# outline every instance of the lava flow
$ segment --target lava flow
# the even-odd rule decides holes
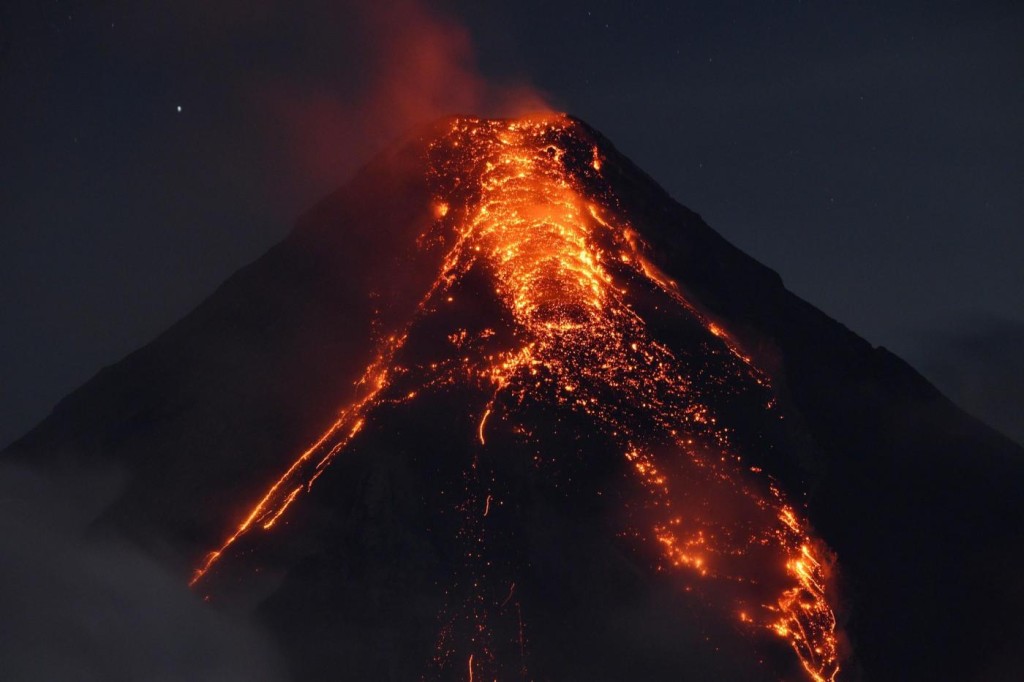
[[[408,403],[435,386],[464,384],[480,388],[487,399],[472,409],[476,428],[465,436],[485,450],[495,424],[515,424],[524,438],[536,437],[529,423],[516,423],[525,403],[538,404],[576,415],[613,444],[642,494],[630,535],[651,549],[659,571],[679,576],[680,588],[706,595],[711,607],[732,615],[741,630],[778,637],[788,644],[809,680],[833,681],[839,673],[836,621],[827,598],[831,555],[774,480],[744,460],[722,417],[713,408],[723,396],[746,391],[770,395],[769,381],[726,330],[706,317],[652,261],[647,244],[618,211],[619,202],[602,178],[605,162],[599,143],[567,115],[547,115],[513,120],[456,119],[428,146],[429,181],[436,194],[434,225],[421,239],[444,247],[440,270],[407,324],[384,339],[359,382],[355,399],[340,411],[336,421],[284,472],[219,548],[207,556],[192,578],[193,585],[203,578],[243,535],[270,529],[360,433],[372,411],[385,404]],[[403,360],[411,329],[420,321],[438,315],[469,276],[480,279],[504,311],[511,341],[495,345],[493,327],[449,329],[453,357],[419,365]],[[486,642],[487,599],[466,605],[481,634],[462,649],[439,642],[439,666],[460,654],[462,675],[484,677],[494,656]],[[470,557],[485,552],[486,523],[496,500],[486,481],[477,481],[463,506],[467,517],[464,533],[476,543]],[[681,320],[699,331],[701,354],[685,353],[659,337],[666,324],[651,325],[653,318]],[[519,605],[519,646],[525,648]],[[502,605],[513,600],[514,582]]]

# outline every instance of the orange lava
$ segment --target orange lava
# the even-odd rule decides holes
[[[653,264],[645,241],[615,213],[613,203],[588,192],[585,181],[599,178],[605,164],[599,145],[587,143],[583,162],[568,171],[567,150],[559,141],[583,134],[568,116],[549,115],[510,120],[457,119],[431,146],[431,173],[442,192],[432,207],[435,225],[449,233],[448,249],[433,285],[423,295],[416,316],[429,316],[467,272],[484,272],[517,332],[517,347],[497,355],[467,358],[458,369],[433,365],[421,385],[470,381],[490,389],[491,399],[477,415],[477,431],[467,437],[487,448],[487,425],[515,420],[507,405],[528,395],[584,416],[616,444],[647,499],[637,535],[659,550],[660,570],[673,571],[728,602],[719,604],[744,630],[771,634],[786,641],[811,681],[835,681],[839,671],[835,617],[828,601],[830,554],[779,488],[737,452],[694,374],[705,371],[680,357],[649,330],[637,298],[643,291],[707,330],[707,344],[737,381],[764,388],[769,379],[745,356],[727,330],[703,316],[672,281]],[[269,530],[359,432],[369,411],[382,403],[398,368],[395,359],[408,337],[404,332],[386,339],[360,380],[357,397],[273,485],[218,550],[210,553],[193,576],[192,585],[202,579],[240,537],[257,530]],[[467,652],[469,679],[486,664],[491,655],[482,643],[479,650]],[[484,503],[473,507],[474,524],[484,524],[497,501],[488,491]],[[466,345],[468,330],[453,330],[450,341]],[[461,189],[445,194],[455,176]],[[416,390],[401,399],[414,400]]]

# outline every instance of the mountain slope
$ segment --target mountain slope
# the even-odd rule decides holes
[[[51,416],[10,448],[8,456],[38,462],[103,458],[128,470],[129,485],[107,520],[150,542],[167,543],[193,567],[244,519],[252,506],[347,406],[365,401],[325,443],[342,447],[324,470],[303,464],[262,513],[267,533],[245,532],[197,587],[225,599],[246,589],[267,592],[261,612],[281,635],[302,678],[464,677],[471,672],[555,679],[831,677],[835,670],[786,629],[785,606],[763,590],[793,590],[786,555],[805,535],[821,562],[834,553],[839,564],[825,600],[806,607],[837,612],[844,679],[993,679],[1013,661],[1022,591],[1014,566],[1020,556],[1024,451],[959,410],[898,358],[869,344],[785,290],[777,275],[731,246],[582,122],[564,116],[517,122],[443,121],[383,155],[307,215],[284,242],[232,277],[201,306],[146,347],[104,371],[58,405]],[[678,549],[687,536],[656,515],[671,506],[722,544],[689,554]],[[511,243],[508,215],[490,221],[480,207],[502,208],[507,187],[527,228]],[[741,526],[776,553],[767,558],[728,535]],[[588,226],[582,236],[562,229],[563,211],[579,210],[566,224]],[[553,263],[548,254],[578,240],[579,248]],[[542,376],[534,390],[524,380],[536,359]],[[669,477],[673,491],[662,494],[651,467]],[[800,518],[790,530],[776,518],[789,508]],[[565,390],[589,397],[597,409],[565,399]],[[737,623],[733,605],[744,598],[752,611]],[[460,246],[493,248],[494,263]],[[707,464],[714,448],[738,463]],[[538,243],[536,225],[558,228]],[[255,568],[273,577],[253,588]],[[604,362],[618,373],[589,373]]]

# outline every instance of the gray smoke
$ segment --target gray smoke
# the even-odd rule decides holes
[[[245,614],[226,614],[208,605],[188,589],[182,577],[121,536],[95,529],[92,523],[120,489],[118,477],[108,472],[67,472],[59,475],[43,474],[7,463],[0,465],[0,659],[3,679],[10,682],[47,680],[100,681],[124,680],[267,681],[285,679],[282,663],[267,638]]]

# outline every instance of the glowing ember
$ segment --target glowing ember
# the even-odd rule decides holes
[[[218,550],[209,554],[191,581],[197,583],[239,538],[257,529],[269,530],[361,430],[370,411],[381,404],[411,401],[427,387],[465,383],[485,388],[491,398],[474,413],[478,428],[468,437],[486,449],[488,424],[515,421],[515,408],[528,399],[576,413],[617,446],[645,497],[635,533],[658,549],[661,570],[673,570],[727,603],[715,604],[750,632],[773,633],[787,642],[812,681],[834,680],[839,672],[835,618],[826,598],[829,555],[776,485],[743,461],[710,405],[716,381],[696,380],[707,369],[677,354],[650,330],[643,311],[651,305],[698,324],[716,361],[715,371],[728,373],[730,382],[764,389],[769,383],[722,326],[705,318],[650,260],[644,240],[615,214],[615,198],[595,192],[603,166],[601,150],[568,117],[553,115],[509,121],[458,119],[430,147],[430,180],[436,188],[434,227],[447,247],[440,271],[405,330],[386,339],[359,382],[358,396],[274,484]],[[398,360],[413,323],[452,303],[454,288],[470,274],[482,275],[512,322],[514,345],[491,353],[463,353],[455,360],[408,368]],[[491,675],[495,657],[488,645],[488,612],[507,607],[516,588],[513,582],[503,603],[490,606],[481,594],[465,607],[476,627],[468,650],[461,651],[469,675]],[[501,499],[481,482],[464,504],[468,562],[482,565],[484,525]],[[446,338],[458,349],[479,348],[495,331],[453,330]],[[451,623],[442,628],[435,664],[443,667],[456,652],[447,644]],[[521,649],[525,647],[521,611],[515,602]],[[484,581],[486,568],[479,568],[473,583]]]

